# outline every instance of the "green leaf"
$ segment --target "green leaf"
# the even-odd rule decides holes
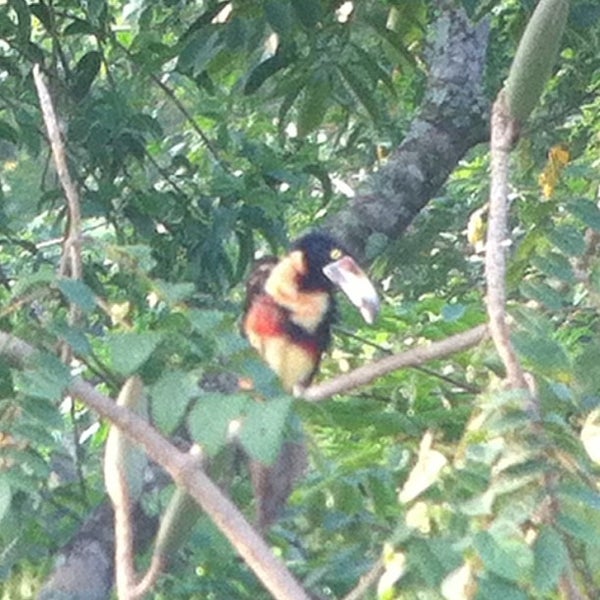
[[[337,66],[343,78],[349,87],[369,114],[374,122],[377,123],[380,121],[380,114],[379,107],[376,101],[373,88],[366,85],[363,78],[354,69],[342,64],[338,64]]]
[[[107,8],[107,0],[88,0],[85,5],[88,13],[93,21],[97,21],[104,16]]]
[[[204,71],[210,62],[222,50],[222,45],[220,37],[218,33],[213,31],[209,36],[205,30],[195,31],[188,39],[187,43],[179,55],[178,65],[178,69],[184,72],[191,71],[195,76]]]
[[[533,334],[528,331],[517,331],[512,336],[513,342],[517,351],[528,363],[533,369],[547,375],[559,378],[569,376],[570,368],[570,361],[568,356],[561,345],[556,341],[548,337],[544,337]]]
[[[294,17],[292,12],[292,8],[289,2],[285,0],[268,0],[265,5],[265,15],[269,24],[276,33],[284,40],[289,39],[294,21]]]
[[[193,329],[197,332],[205,335],[213,331],[223,323],[225,315],[222,311],[214,310],[207,310],[193,309],[187,312],[187,317]]]
[[[29,8],[32,14],[41,22],[48,31],[51,31],[52,27],[52,16],[50,11],[48,7],[42,3],[35,4],[29,4]]]
[[[99,72],[102,62],[102,57],[100,53],[96,51],[90,51],[83,56],[78,62],[73,73],[73,79],[70,88],[71,94],[76,102],[83,99],[89,91],[92,84]]]
[[[549,309],[555,311],[560,310],[567,299],[562,297],[559,292],[558,292],[546,283],[540,281],[524,280],[519,287],[521,294],[527,298],[534,300],[542,304]]]
[[[314,29],[322,18],[322,13],[321,2],[318,0],[291,0],[293,8],[303,26],[308,29]]]
[[[558,487],[557,491],[559,496],[569,500],[574,501],[579,504],[587,506],[593,510],[600,511],[600,494],[597,492],[583,486],[571,484],[563,484]]]
[[[573,225],[560,225],[548,231],[547,236],[553,245],[566,255],[571,256],[581,256],[585,251],[586,246],[584,236],[582,231],[574,226]]]
[[[501,577],[514,582],[523,582],[529,578],[534,563],[532,550],[526,543],[515,534],[501,534],[493,535],[485,530],[475,535],[474,546],[481,558],[487,569]]]
[[[134,373],[146,362],[161,340],[162,336],[159,333],[150,332],[146,333],[122,333],[110,335],[107,343],[110,354],[112,367],[118,372],[124,375],[129,375]]]
[[[371,54],[357,44],[353,44],[352,46],[355,52],[358,54],[362,68],[368,73],[374,85],[380,81],[387,87],[389,92],[394,96],[396,96],[396,89],[390,75],[377,61],[376,57]]]
[[[49,266],[47,267],[42,267],[40,270],[30,274],[27,274],[19,278],[12,290],[14,296],[19,296],[25,294],[33,288],[42,287],[46,287],[50,284],[54,283],[56,276],[54,270]]]
[[[299,136],[304,137],[316,129],[322,122],[325,116],[331,94],[331,83],[326,73],[316,73],[306,85],[298,110],[297,127]]]
[[[51,328],[52,333],[66,342],[79,357],[89,356],[92,352],[92,347],[84,331],[76,327],[72,327],[63,322],[55,322]]]
[[[166,371],[150,389],[150,395],[152,402],[152,412],[153,420],[161,431],[166,434],[171,434],[180,423],[189,405],[190,400],[199,394],[198,382],[192,375],[183,371]]]
[[[518,587],[511,583],[496,577],[492,576],[481,579],[477,590],[476,600],[490,600],[494,599],[511,600],[530,600],[530,597]]]
[[[568,283],[574,283],[575,279],[572,267],[568,259],[563,255],[556,252],[551,252],[543,256],[538,255],[531,257],[531,264],[539,270],[547,275]]]
[[[88,313],[95,309],[96,305],[96,300],[95,295],[91,289],[86,284],[79,280],[67,278],[63,278],[58,280],[57,284],[61,292],[69,302],[73,303],[80,307],[84,312]]]
[[[31,33],[31,15],[27,3],[23,0],[10,0],[9,4],[14,9],[17,16],[19,39],[19,43],[25,44],[29,42]]]
[[[409,564],[414,564],[419,570],[423,578],[431,588],[438,587],[448,572],[460,566],[461,562],[460,554],[453,547],[453,543],[447,540],[442,540],[438,539],[432,540],[414,539],[409,546]]]
[[[597,231],[600,231],[600,210],[596,204],[593,201],[585,199],[581,199],[567,203],[566,207],[569,212],[581,220],[584,224]]]
[[[266,464],[270,464],[277,458],[283,439],[286,424],[293,400],[290,396],[283,396],[263,403],[259,402],[253,402],[248,405],[239,438],[242,445],[251,456]]]
[[[220,394],[203,394],[188,416],[188,424],[193,441],[201,445],[210,456],[214,456],[226,443],[230,425],[232,421],[241,419],[247,404],[250,400],[247,395],[239,394],[226,395]]]
[[[549,593],[554,589],[562,574],[568,566],[569,561],[568,552],[564,544],[560,535],[552,527],[546,526],[540,532],[533,546],[534,556],[534,585],[537,591],[543,595]]]
[[[71,376],[68,367],[65,365],[53,354],[40,352],[36,354],[30,362],[28,362],[27,367],[23,372],[15,374],[16,387],[24,394],[32,397],[55,401],[60,400],[71,380]]]
[[[192,297],[196,291],[196,286],[190,282],[184,282],[176,283],[159,280],[155,280],[153,283],[159,296],[166,301],[168,305],[172,306],[180,303]]]
[[[600,343],[594,340],[589,343],[583,345],[583,351],[578,355],[574,365],[577,383],[581,390],[595,396],[600,385],[600,370],[598,366],[600,359]]]
[[[10,507],[12,496],[11,488],[7,479],[1,472],[0,475],[0,523],[4,517],[7,513]]]
[[[284,68],[289,64],[290,60],[286,53],[278,51],[275,55],[263,61],[254,68],[250,73],[247,79],[243,90],[245,95],[250,95],[257,91],[266,80],[277,72]]]
[[[74,35],[82,35],[80,34],[88,35],[93,34],[95,31],[94,27],[87,21],[79,19],[73,19],[65,28],[63,32],[63,36]]]
[[[457,303],[450,304],[445,304],[442,309],[442,316],[446,322],[454,322],[459,320],[464,314],[466,309],[464,305]]]
[[[584,515],[576,514],[565,514],[561,511],[556,521],[556,525],[561,529],[570,535],[588,544],[597,545],[598,541],[598,532],[596,528],[591,527]]]
[[[5,121],[0,121],[0,139],[8,141],[14,144],[17,144],[19,140],[19,136],[17,130],[11,125]]]
[[[32,418],[39,423],[44,425],[48,430],[52,429],[59,430],[63,429],[63,421],[62,416],[55,402],[55,398],[49,399],[38,397],[35,401],[25,402],[23,411],[27,416]],[[28,420],[28,425],[31,426],[31,420]]]

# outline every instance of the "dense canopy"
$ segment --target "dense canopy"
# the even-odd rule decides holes
[[[491,275],[484,265],[490,200],[490,115],[537,2],[450,0],[110,0],[11,0],[0,4],[0,598],[55,598],[68,587],[58,557],[74,562],[93,544],[93,569],[82,560],[64,598],[108,599],[114,582],[114,523],[105,487],[124,472],[134,509],[136,571],[143,574],[158,546],[166,559],[150,593],[153,598],[268,599],[291,572],[307,598],[398,598],[594,598],[600,588],[600,330],[600,227],[598,154],[600,149],[600,8],[595,1],[540,0],[554,10],[541,35],[559,43],[527,108],[510,147],[506,236],[486,251],[508,259],[501,281],[509,342],[523,386],[512,386],[511,369],[495,334],[487,335]],[[286,394],[239,332],[245,279],[255,258],[284,252],[291,240],[314,228],[331,231],[369,270],[382,298],[381,315],[371,327],[341,298],[332,347],[322,362],[317,382],[348,375],[336,390],[309,388],[303,400]],[[256,504],[246,462],[274,460],[290,431],[304,429],[310,462],[262,548],[245,528]],[[214,482],[239,510],[225,524],[206,506],[201,511],[158,465],[199,498]],[[129,422],[138,446],[109,425],[123,416],[106,397],[132,408],[175,446],[163,445],[135,420]],[[182,457],[192,444],[203,451],[204,492]],[[177,522],[177,534],[156,533],[163,515],[176,513],[173,495],[187,520]],[[519,60],[535,68],[546,50],[530,43]],[[268,552],[264,574],[239,548]],[[106,443],[123,471],[101,468]],[[230,422],[243,421],[236,444],[229,443]],[[364,379],[350,379],[359,366],[368,369]],[[561,38],[560,12],[569,15]],[[251,392],[237,381],[253,381]]]

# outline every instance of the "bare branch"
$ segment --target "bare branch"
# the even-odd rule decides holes
[[[507,373],[507,382],[512,389],[527,389],[527,384],[522,369],[510,340],[510,333],[506,316],[506,293],[505,286],[507,245],[509,241],[507,227],[509,212],[508,176],[509,170],[509,156],[518,135],[518,125],[508,114],[504,95],[501,91],[493,107],[492,114],[491,147],[491,182],[485,268],[487,287],[487,305],[490,333]]]
[[[392,355],[358,368],[348,373],[333,378],[320,384],[314,385],[306,389],[301,396],[306,400],[314,402],[325,400],[336,394],[350,391],[360,386],[365,385],[386,374],[399,369],[418,366],[429,361],[442,358],[451,354],[465,350],[478,344],[487,337],[488,331],[486,325],[481,325],[469,330],[423,347],[417,347],[401,353]]]
[[[162,466],[178,485],[186,489],[213,521],[276,600],[309,600],[309,596],[281,561],[274,556],[270,548],[231,501],[197,465],[195,457],[180,451],[145,421],[127,409],[119,406],[110,398],[97,391],[92,385],[77,377],[67,387],[67,392],[78,398],[100,415],[121,429],[132,439],[142,445],[152,459]],[[36,355],[35,349],[18,338],[0,331],[0,354],[21,367]]]
[[[40,107],[42,112],[50,143],[58,177],[66,197],[69,216],[68,232],[65,240],[61,274],[66,276],[67,272],[72,278],[80,279],[82,275],[81,244],[81,220],[80,199],[78,189],[69,172],[65,146],[57,116],[47,84],[39,64],[35,64],[33,68],[33,76],[40,103]]]

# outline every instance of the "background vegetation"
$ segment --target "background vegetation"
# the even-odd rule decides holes
[[[436,20],[451,2],[371,0],[354,4],[322,0],[164,1],[10,1],[0,5],[0,327],[44,351],[35,365],[17,371],[9,361],[0,363],[0,585],[3,599],[33,598],[52,569],[52,560],[105,498],[101,462],[108,426],[83,404],[62,395],[71,374],[79,374],[115,397],[125,376],[139,372],[148,388],[154,425],[164,434],[182,437],[186,425],[210,453],[235,502],[252,518],[252,498],[247,476],[226,454],[224,424],[235,412],[235,400],[199,385],[229,372],[253,376],[268,394],[268,379],[237,332],[244,276],[256,253],[281,252],[289,238],[334,218],[352,194],[369,190],[369,175],[384,168],[405,136],[424,99]],[[284,518],[269,533],[269,543],[307,588],[325,598],[343,598],[382,556],[380,598],[594,598],[600,588],[600,499],[598,485],[600,392],[598,155],[600,150],[600,7],[584,0],[573,2],[558,66],[513,155],[510,261],[507,284],[517,355],[534,379],[542,422],[534,430],[517,394],[502,389],[503,368],[489,342],[421,368],[400,370],[350,394],[323,403],[267,403],[275,424],[297,414],[310,436],[311,468],[294,493]],[[488,144],[474,145],[402,236],[371,235],[363,250],[384,297],[383,313],[374,328],[366,328],[345,304],[331,354],[322,367],[322,380],[384,355],[443,338],[485,322],[482,238],[489,187]],[[156,589],[155,598],[267,598],[267,593],[206,516],[200,520]],[[60,265],[68,212],[51,160],[31,71],[36,61],[44,65],[64,130],[70,167],[82,195],[83,280],[74,282]],[[490,103],[500,88],[535,1],[458,2],[473,23],[490,23],[484,86]],[[281,441],[281,426],[265,438],[259,427],[263,412],[243,440],[246,451],[259,459],[274,455]],[[146,514],[156,517],[165,507],[173,486],[153,485],[141,499]],[[421,448],[419,465],[438,463],[421,492],[407,485]],[[67,366],[56,355],[66,342],[73,351]]]

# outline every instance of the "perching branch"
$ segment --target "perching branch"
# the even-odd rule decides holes
[[[304,391],[301,397],[308,401],[315,402],[327,399],[336,394],[347,392],[360,386],[365,385],[386,374],[398,369],[417,366],[429,361],[442,358],[451,354],[468,349],[478,344],[486,338],[488,334],[487,325],[481,325],[464,332],[452,336],[437,342],[433,342],[427,346],[417,347],[401,353],[392,355],[360,367],[348,373],[340,375],[322,383],[311,386]]]
[[[66,388],[66,392],[77,398],[122,430],[133,440],[141,444],[152,459],[162,466],[178,485],[186,490],[199,504],[273,596],[276,600],[308,600],[309,596],[281,561],[274,556],[270,548],[230,500],[197,465],[196,458],[180,451],[145,421],[128,409],[116,405],[112,399],[97,391],[92,385],[77,376]],[[7,358],[19,367],[23,367],[34,358],[37,351],[26,342],[0,331],[0,355]]]

